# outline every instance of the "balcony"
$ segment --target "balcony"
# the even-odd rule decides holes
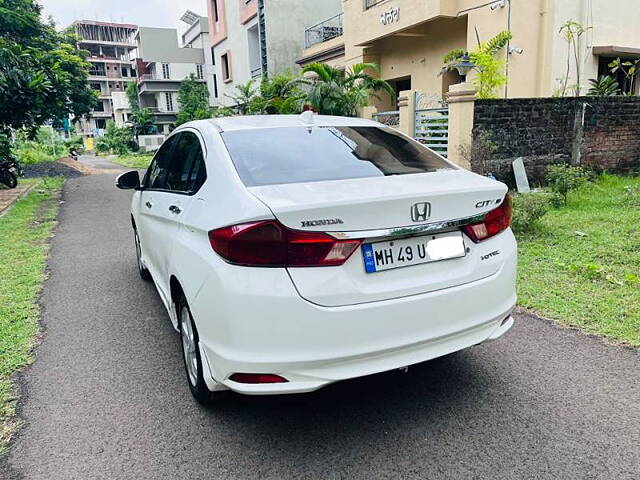
[[[381,39],[393,36],[414,36],[418,39],[423,33],[425,24],[441,18],[456,18],[459,10],[459,2],[451,0],[363,0],[342,3],[347,19],[358,19],[348,25],[350,38],[355,46],[367,46]]]
[[[308,48],[314,45],[325,42],[343,35],[343,12],[318,24],[308,28],[305,31],[305,48]]]

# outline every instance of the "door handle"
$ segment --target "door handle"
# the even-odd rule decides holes
[[[179,206],[175,205],[171,205],[168,210],[172,213],[177,215],[181,213],[182,211],[182,210]]]
[[[152,208],[153,204],[151,202],[147,201],[145,204],[146,207],[150,209]]]

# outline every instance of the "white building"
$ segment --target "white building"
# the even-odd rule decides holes
[[[171,124],[175,122],[177,113],[179,109],[177,95],[181,82],[192,74],[200,81],[205,82],[205,48],[196,47],[197,43],[189,43],[181,48],[178,43],[178,34],[176,29],[162,28],[140,27],[136,36],[137,50],[135,64],[140,103],[140,108],[149,108],[160,133],[169,133]],[[202,38],[186,35],[193,42],[202,42]],[[193,26],[196,30],[202,22],[198,21]]]

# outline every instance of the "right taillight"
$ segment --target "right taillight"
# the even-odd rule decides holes
[[[483,241],[496,235],[504,231],[511,225],[512,215],[512,202],[510,196],[507,194],[502,204],[497,208],[487,213],[482,222],[476,223],[463,227],[464,232],[476,243]]]
[[[209,239],[213,250],[230,263],[247,266],[284,267],[301,267],[338,266],[344,264],[353,253],[361,244],[361,240],[338,240],[327,234],[320,232],[306,232],[289,229],[275,220],[270,220],[229,226],[209,232]]]

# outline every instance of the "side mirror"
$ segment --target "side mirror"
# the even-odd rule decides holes
[[[116,181],[116,187],[120,189],[126,190],[135,189],[140,189],[140,180],[139,175],[137,171],[130,171],[120,175]]]

